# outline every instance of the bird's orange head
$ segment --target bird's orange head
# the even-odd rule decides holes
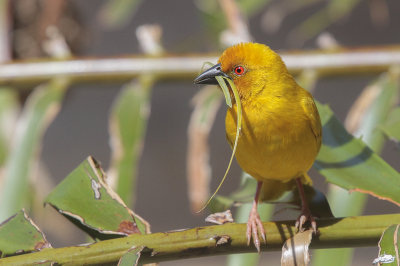
[[[266,88],[271,91],[279,89],[276,84],[282,84],[281,79],[291,78],[280,56],[267,46],[262,44],[254,43],[243,43],[227,48],[220,57],[217,64],[204,72],[197,77],[194,82],[197,84],[218,84],[214,76],[224,76],[233,80],[240,94],[241,100],[245,100],[249,98],[253,95],[257,95]]]

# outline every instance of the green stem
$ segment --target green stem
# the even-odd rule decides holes
[[[248,253],[246,254],[237,254],[229,255],[227,259],[227,265],[232,266],[245,266],[258,265],[259,260],[261,255],[257,253]],[[238,207],[236,218],[235,216],[235,221],[241,223],[247,223],[250,211],[252,207],[252,204],[246,204]],[[270,220],[272,213],[274,209],[274,204],[259,204],[258,210],[261,220]]]
[[[200,227],[182,231],[158,233],[145,235],[132,235],[128,237],[103,241],[89,245],[50,249],[45,249],[39,252],[5,258],[0,260],[0,264],[11,265],[22,265],[33,264],[46,261],[66,265],[96,264],[115,263],[132,247],[144,246],[145,248],[141,257],[141,263],[147,263],[188,258],[207,256],[238,253],[255,252],[255,248],[247,245],[246,234],[246,224],[227,223],[223,225]],[[312,241],[311,248],[348,247],[369,246],[376,245],[384,229],[391,224],[400,223],[400,214],[388,214],[384,215],[324,219],[319,220],[319,235]],[[262,251],[273,251],[280,250],[285,240],[295,234],[294,221],[282,221],[280,222],[269,222],[263,223],[267,234],[267,246],[262,246]],[[216,242],[222,237],[228,238],[228,242],[220,245]]]

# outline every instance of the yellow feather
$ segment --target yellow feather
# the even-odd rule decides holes
[[[265,45],[253,43],[244,43],[226,49],[218,60],[218,64],[202,74],[195,81],[199,83],[211,82],[213,77],[217,79],[226,78],[236,86],[235,97],[236,101],[232,102],[232,107],[227,110],[225,122],[226,126],[226,135],[238,162],[242,169],[258,181],[255,197],[248,221],[246,235],[249,244],[251,237],[258,251],[260,251],[259,233],[265,242],[265,233],[257,209],[257,201],[262,200],[272,200],[278,198],[287,190],[292,190],[296,184],[299,189],[299,194],[302,202],[301,215],[297,220],[296,227],[301,231],[306,220],[310,221],[312,229],[316,232],[316,223],[310,212],[304,193],[303,184],[312,184],[307,172],[311,167],[321,147],[322,129],[319,115],[311,94],[297,84],[288,71],[280,56]],[[240,135],[237,134],[240,123],[238,113],[242,114]],[[224,87],[226,96],[228,90]]]
[[[279,184],[279,182],[285,183],[300,177],[309,184],[310,179],[304,177],[312,165],[321,145],[321,124],[317,109],[310,93],[298,85],[289,73],[279,55],[263,44],[246,43],[237,45],[229,48],[223,53],[219,60],[222,70],[231,76],[239,92],[242,105],[242,128],[236,151],[236,157],[241,168],[259,181],[264,181],[263,191],[274,191],[273,195],[263,195],[264,200],[278,197],[286,190],[294,186]],[[233,145],[236,134],[236,104],[226,111],[226,135],[229,143]],[[236,75],[231,71],[237,64],[245,67],[247,72],[241,76]],[[269,185],[267,181],[279,181],[271,182],[270,187],[275,185],[276,189],[265,189]]]

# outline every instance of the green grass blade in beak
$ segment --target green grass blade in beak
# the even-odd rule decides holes
[[[221,64],[216,64],[210,68],[199,75],[194,81],[195,84],[203,84],[218,85],[218,83],[216,79],[217,76],[221,76],[225,77],[230,78],[227,74],[223,72],[221,68]]]
[[[239,137],[240,136],[242,116],[242,108],[240,99],[238,91],[235,85],[231,79],[229,78],[224,77],[220,76],[215,76],[216,79],[220,85],[224,93],[227,104],[231,108],[232,108],[232,104],[230,95],[229,90],[225,82],[225,80],[228,82],[231,88],[235,98],[235,100],[237,107],[237,127],[235,140],[232,151],[232,155],[231,156],[225,173],[220,183],[215,191],[211,196],[205,205],[197,213],[201,212],[203,210],[208,206],[211,201],[215,196],[221,187],[225,180],[230,169],[231,165],[232,162],[235,155]],[[229,102],[228,104],[228,100],[229,98]]]
[[[215,78],[220,86],[225,97],[226,103],[231,109],[232,107],[232,101],[230,93],[228,88],[225,82],[225,79],[228,79],[221,76],[216,76]]]

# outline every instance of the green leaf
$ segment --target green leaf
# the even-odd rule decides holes
[[[248,16],[251,16],[257,13],[259,13],[263,10],[265,9],[263,8],[271,3],[271,0],[240,0],[238,1],[237,1],[239,8],[242,12]]]
[[[124,254],[119,261],[118,266],[135,266],[139,265],[139,262],[142,250],[145,248],[143,247],[134,247],[130,249],[129,250],[129,251]]]
[[[10,141],[12,138],[12,133],[15,128],[16,121],[19,110],[18,95],[15,89],[2,87],[0,90],[0,166],[3,166],[9,153],[10,149]]]
[[[0,209],[0,220],[8,217],[13,213],[24,206],[26,200],[29,196],[29,176],[32,170],[33,164],[39,155],[38,151],[41,145],[41,140],[44,133],[47,128],[59,111],[64,94],[68,85],[68,80],[61,78],[57,78],[35,89],[28,98],[20,118],[17,125],[12,149],[7,160],[3,185],[0,189],[0,201],[2,205]]]
[[[226,103],[229,108],[232,108],[232,101],[230,91],[227,85],[226,85],[224,77],[220,76],[216,76],[215,78],[217,81],[220,87],[221,88],[225,98]]]
[[[362,136],[364,142],[374,151],[378,153],[381,151],[385,140],[381,131],[376,129],[386,121],[389,113],[393,108],[396,102],[399,87],[398,84],[398,69],[394,67],[387,73],[383,73],[380,77],[365,88],[353,105],[346,119],[347,128],[355,132],[355,136]],[[356,192],[351,194],[347,191],[334,185],[330,185],[328,193],[328,198],[333,207],[334,214],[339,217],[354,216],[362,214],[367,198],[366,194]],[[352,249],[331,250],[325,249],[316,251],[313,259],[314,265],[346,265],[351,264],[352,255],[353,253]]]
[[[390,225],[383,233],[379,242],[379,253],[378,257],[373,262],[374,264],[379,263],[383,263],[378,265],[396,266],[399,265],[400,261],[399,255],[400,241],[398,241],[400,236],[400,230],[399,232],[400,225],[399,224],[395,225]]]
[[[109,186],[106,181],[106,177],[100,166],[92,157],[88,157],[53,190],[47,197],[45,202],[49,204],[91,236],[96,239],[106,239],[124,236],[136,233],[149,233],[149,226],[147,222],[131,211],[114,191]]]
[[[116,185],[116,191],[122,199],[129,206],[133,206],[133,195],[136,190],[136,175],[142,150],[146,129],[148,119],[150,111],[150,98],[151,88],[156,80],[151,76],[144,75],[139,78],[137,82],[127,84],[118,95],[114,103],[110,117],[109,130],[110,134],[112,155],[109,173],[109,177]]]
[[[299,46],[307,40],[312,38],[320,33],[329,26],[349,14],[362,0],[330,0],[324,7],[317,11],[312,13],[307,19],[300,23],[298,25],[290,34],[292,40],[297,42]]]
[[[370,194],[376,197],[390,201],[400,206],[400,195],[399,191],[400,183],[400,174],[375,153],[360,139],[355,138],[347,132],[328,106],[317,104],[323,125],[323,141],[322,146],[314,165],[327,180],[329,182],[351,191],[358,191]]]
[[[398,142],[400,141],[400,107],[399,107],[391,111],[385,124],[381,125],[379,127],[387,137]]]
[[[209,41],[213,41],[214,44],[220,43],[217,37],[219,37],[221,32],[229,26],[226,17],[225,13],[221,7],[222,6],[221,2],[213,0],[195,0],[194,3],[197,8],[198,8],[200,17],[205,25],[204,29],[207,29],[208,36]],[[263,7],[274,1],[268,0],[240,0],[235,3],[240,11],[244,16],[251,17],[262,11]]]
[[[142,1],[143,0],[109,0],[102,6],[99,15],[99,20],[105,27],[109,29],[113,29],[121,27],[127,24],[132,17],[133,17]]]
[[[252,201],[256,190],[257,182],[256,180],[246,173],[244,173],[242,179],[242,183],[239,188],[228,196],[216,196],[209,206],[210,212],[220,212],[229,208],[237,204],[248,203]],[[316,217],[323,218],[333,217],[329,204],[324,194],[313,187],[312,186],[304,185],[304,190],[309,207],[311,211]],[[298,190],[296,186],[294,186],[293,190],[285,192],[280,198],[272,201],[264,201],[268,203],[283,203],[301,207],[301,202]]]
[[[257,184],[256,180],[246,173],[243,172],[242,176],[242,180],[240,185],[238,189],[230,194],[229,196],[224,196],[218,195],[209,203],[208,209],[213,213],[217,212],[221,212],[232,207],[236,203],[248,203],[253,200],[256,189]]]
[[[40,230],[36,224],[30,219],[23,209],[18,212],[0,224],[0,253],[1,257],[31,252],[39,251],[44,248],[51,248],[50,243],[46,239],[44,235]]]
[[[362,118],[359,121],[359,126],[354,135],[357,136],[362,136],[363,141],[374,151],[378,153],[382,150],[385,139],[381,131],[376,128],[383,124],[387,124],[388,117],[394,108],[397,102],[399,93],[399,70],[393,66],[389,72],[383,74],[375,81],[365,89],[363,93],[367,94],[369,93],[376,95],[363,114]],[[357,101],[365,102],[365,99],[358,99]],[[367,98],[371,96],[366,95]],[[358,104],[362,105],[363,103]]]

